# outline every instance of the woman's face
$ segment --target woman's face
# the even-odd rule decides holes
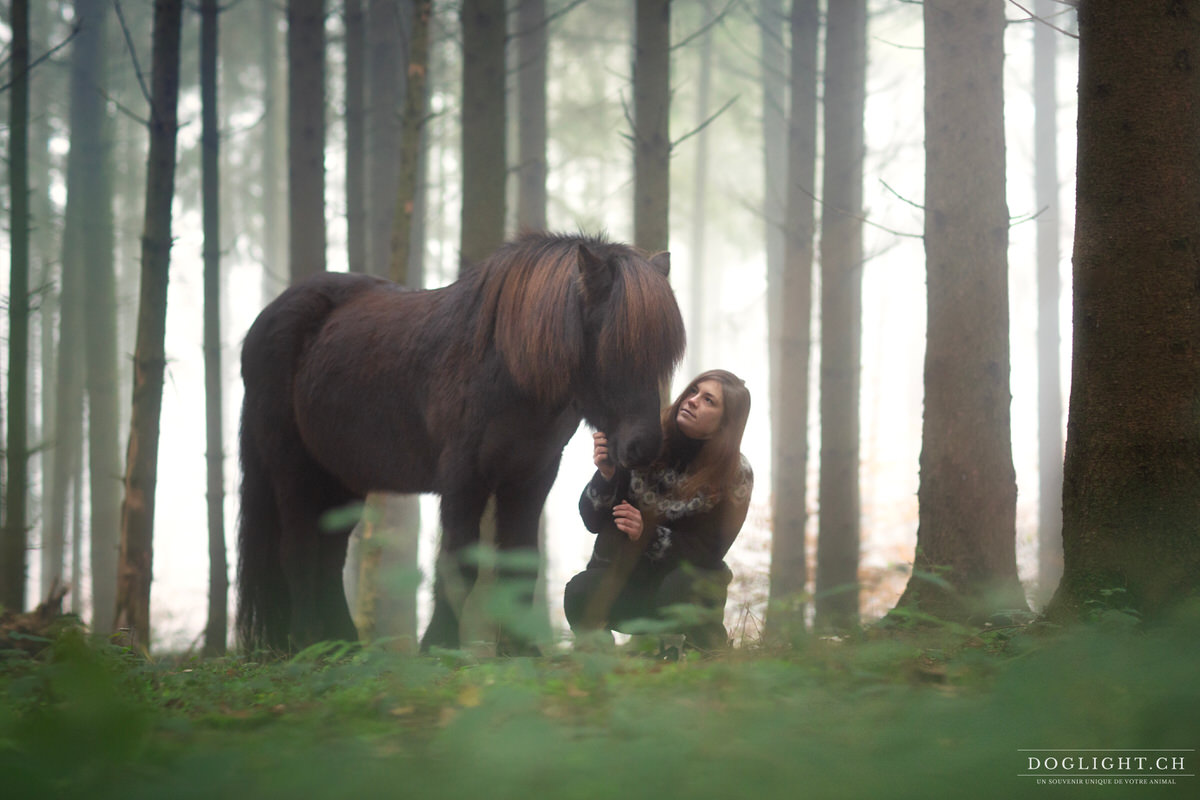
[[[686,436],[692,439],[702,440],[711,438],[720,428],[724,411],[723,386],[718,380],[708,379],[698,383],[690,394],[686,396],[679,408],[676,420],[679,430]]]

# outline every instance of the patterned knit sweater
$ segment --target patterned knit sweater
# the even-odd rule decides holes
[[[588,568],[608,565],[629,539],[615,528],[612,515],[613,507],[625,499],[641,510],[645,527],[639,543],[643,547],[640,558],[651,567],[668,570],[685,561],[703,569],[720,569],[724,556],[736,538],[746,517],[753,485],[753,472],[747,459],[742,455],[738,479],[732,487],[716,495],[701,491],[685,498],[676,497],[676,491],[685,476],[681,468],[670,466],[659,466],[631,471],[618,470],[610,482],[598,470],[584,489],[579,502],[580,513],[586,529],[598,535]]]

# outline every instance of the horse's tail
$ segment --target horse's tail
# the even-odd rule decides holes
[[[244,650],[267,649],[283,651],[287,650],[290,618],[288,590],[280,558],[281,524],[269,475],[244,414],[240,432],[240,457],[242,473],[238,538],[237,607],[236,623],[239,642]]]
[[[247,333],[242,350],[242,372],[245,388],[240,432],[241,502],[238,537],[237,610],[236,623],[239,642],[247,650],[262,648],[285,651],[290,647],[291,605],[282,560],[282,545],[289,532],[283,529],[273,478],[277,471],[296,469],[297,454],[303,451],[292,409],[293,377],[304,348],[328,318],[331,311],[352,296],[382,282],[370,276],[325,272],[290,288],[265,308]]]

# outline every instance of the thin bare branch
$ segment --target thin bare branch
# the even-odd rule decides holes
[[[684,47],[723,21],[728,14],[732,11],[735,6],[739,5],[740,0],[730,0],[726,7],[718,14],[713,17],[710,21],[679,42],[671,45],[671,51]]]
[[[630,138],[632,139],[636,137],[637,126],[633,116],[623,92],[620,95],[621,105],[623,110],[623,114],[633,134]]]
[[[111,103],[119,111],[132,120],[144,126],[148,126],[150,122],[149,118],[142,117],[132,110],[124,105],[113,96],[99,87],[96,87],[107,102]]]
[[[1018,8],[1026,14],[1029,20],[1044,24],[1057,32],[1078,40],[1079,36],[1055,25],[1046,18],[1039,16],[1015,0],[1009,0],[1010,3]]]
[[[511,32],[507,37],[509,40],[519,38],[544,28],[548,28],[550,24],[565,16],[577,7],[583,4],[587,0],[572,0],[567,5],[547,15],[537,24],[530,28]]]
[[[33,69],[51,57],[60,50],[66,47],[76,36],[80,30],[80,24],[76,23],[73,27],[71,33],[63,41],[40,56],[29,64],[21,75],[15,76],[10,80],[0,86],[0,93],[7,91],[18,78],[22,78],[31,73]]]
[[[724,105],[696,127],[679,138],[670,144],[670,148],[673,149],[689,138],[701,132],[726,111],[737,101],[740,95],[736,95],[727,101]]]
[[[829,207],[836,211],[881,231],[900,237],[920,239],[924,238],[923,233],[910,233],[896,230],[873,221],[862,214],[852,214],[844,210],[829,206],[820,198],[808,190],[802,188],[799,190],[812,199],[823,208]],[[882,184],[902,200],[917,208],[922,208],[895,193],[886,183],[881,180]]]
[[[114,6],[135,70],[136,75],[146,101],[153,107],[153,100],[149,89],[146,83],[144,74],[140,66],[129,28],[125,19],[120,0],[113,0]]]
[[[1049,210],[1049,206],[1045,206],[1037,211],[1022,215],[1010,217],[1010,227],[1011,227],[1031,221],[1035,220],[1044,213]]]
[[[912,201],[898,193],[894,188],[890,186],[887,182],[880,179],[880,182],[886,190],[905,203],[923,212],[926,210],[925,207]]]

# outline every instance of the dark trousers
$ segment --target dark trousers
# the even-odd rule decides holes
[[[691,605],[700,608],[699,618],[682,623],[676,632],[685,634],[689,642],[702,649],[716,649],[727,645],[727,633],[723,625],[723,613],[732,572],[725,564],[716,570],[704,570],[686,564],[667,570],[656,569],[648,561],[640,561],[630,574],[623,586],[613,586],[608,567],[591,567],[573,577],[564,589],[564,611],[573,632],[591,629],[622,630],[627,623],[639,619],[661,620],[671,618],[663,613],[666,608],[675,605]]]

